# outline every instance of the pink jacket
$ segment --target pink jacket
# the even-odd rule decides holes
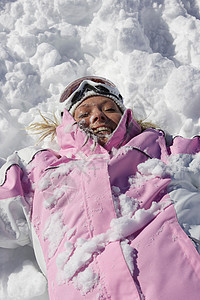
[[[59,153],[48,150],[24,150],[11,156],[1,171],[0,202],[0,229],[2,233],[0,237],[0,247],[14,247],[32,242],[40,267],[47,277],[50,299],[62,300],[67,299],[100,299],[127,300],[131,299],[160,300],[181,300],[185,299],[196,300],[200,298],[200,261],[199,254],[193,242],[178,223],[175,209],[168,192],[168,187],[171,181],[170,174],[154,171],[142,177],[142,171],[148,163],[160,161],[167,167],[170,156],[183,153],[192,155],[200,151],[200,138],[196,137],[191,140],[178,137],[174,139],[171,146],[166,146],[165,136],[162,131],[148,129],[141,133],[140,126],[133,120],[131,110],[126,110],[117,128],[104,148],[90,139],[86,142],[86,135],[75,123],[70,114],[65,110],[62,123],[57,129],[58,143],[61,149]]]

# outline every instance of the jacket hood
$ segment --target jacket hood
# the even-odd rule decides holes
[[[95,142],[92,138],[88,137],[84,130],[80,128],[70,113],[65,109],[63,115],[63,119],[61,125],[57,127],[57,137],[58,143],[60,147],[60,154],[73,157],[78,153],[81,152],[88,156],[92,154],[102,154],[106,152],[110,152],[113,147],[118,148],[124,145],[132,138],[142,132],[139,124],[133,119],[132,111],[130,109],[126,109],[117,127],[114,131],[106,144],[102,146]]]

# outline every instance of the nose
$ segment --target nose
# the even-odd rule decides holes
[[[104,114],[99,108],[94,108],[96,109],[93,109],[92,115],[90,119],[91,124],[92,123],[105,121],[106,120],[106,116]]]

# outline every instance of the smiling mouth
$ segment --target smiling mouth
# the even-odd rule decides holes
[[[111,134],[112,132],[112,130],[111,129],[107,127],[102,126],[100,127],[99,127],[95,129],[93,129],[94,134],[97,135]]]

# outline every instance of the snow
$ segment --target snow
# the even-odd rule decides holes
[[[78,274],[77,276],[73,278],[73,281],[75,288],[81,291],[82,295],[84,295],[91,290],[98,284],[99,280],[98,274],[96,274],[90,269],[88,268]]]
[[[200,240],[200,218],[199,211],[198,207],[200,206],[199,202],[200,194],[200,179],[199,175],[200,169],[200,153],[194,155],[182,154],[170,156],[169,160],[167,165],[157,159],[152,159],[145,162],[139,165],[139,169],[140,175],[138,174],[132,184],[139,185],[141,184],[141,177],[144,183],[144,179],[148,180],[153,177],[159,177],[164,178],[170,176],[171,180],[170,184],[168,186],[168,190],[170,197],[173,201],[176,212],[177,218],[179,223],[187,234],[193,239]],[[195,245],[200,254],[200,246],[198,241]]]
[[[75,287],[82,290],[84,292],[86,292],[85,282],[84,279],[85,277],[82,273],[90,274],[89,279],[90,285],[86,287],[89,292],[89,287],[92,288],[97,284],[97,274],[89,272],[88,267],[93,257],[101,253],[109,243],[116,241],[120,241],[125,239],[129,236],[133,234],[144,226],[148,223],[166,207],[172,202],[168,200],[161,203],[157,203],[153,202],[150,208],[146,210],[144,209],[138,209],[132,217],[128,215],[123,216],[116,219],[112,219],[110,224],[110,228],[104,233],[99,234],[88,239],[87,240],[79,239],[74,247],[71,243],[67,242],[64,252],[59,253],[57,260],[57,266],[60,271],[60,278],[65,282],[72,280],[76,283]],[[133,254],[130,251],[130,246],[127,245],[122,248],[124,250],[124,254],[128,259],[127,265],[129,266],[131,258]],[[130,271],[133,272],[133,267],[130,267]],[[84,284],[82,287],[82,276]],[[82,268],[86,268],[83,273]],[[79,283],[77,286],[77,281]]]
[[[121,242],[121,245],[123,253],[124,256],[127,264],[131,273],[132,276],[134,271],[134,266],[133,259],[135,255],[134,256],[134,251],[133,247],[132,247],[127,243],[130,241],[125,240]]]
[[[35,297],[40,296],[45,293],[46,285],[46,281],[43,275],[38,271],[36,269],[32,263],[32,262],[27,260],[23,262],[22,267],[22,269],[19,273],[19,270],[14,270],[14,272],[9,276],[7,291],[8,289],[8,295],[11,299],[20,300],[23,298],[28,299],[32,293],[33,289]]]
[[[24,128],[31,122],[40,119],[38,109],[44,114],[51,117],[58,107],[58,100],[61,93],[69,82],[79,77],[92,74],[106,77],[115,83],[124,97],[125,106],[132,108],[136,117],[147,121],[151,121],[171,134],[189,137],[199,134],[200,124],[199,112],[200,108],[200,5],[199,0],[190,1],[186,0],[152,0],[148,1],[136,0],[80,0],[76,1],[68,0],[45,0],[41,1],[21,0],[1,0],[0,7],[0,129],[0,165],[4,164],[4,159],[15,151],[36,143],[38,137],[28,135]],[[34,257],[27,246],[22,250],[8,250],[0,249],[0,299],[30,299],[47,300],[46,281],[34,263]],[[93,273],[88,271],[75,284],[86,292],[92,286],[84,284],[84,278],[90,278],[97,279]],[[199,156],[190,162],[190,174],[197,187],[199,183],[191,172],[199,172]],[[162,176],[166,170],[164,165],[160,165],[156,162],[152,173],[148,172],[147,176]],[[189,165],[185,165],[180,174],[187,169]],[[193,232],[199,231],[194,227]]]
[[[53,256],[62,240],[67,230],[68,229],[66,225],[64,225],[62,218],[62,211],[58,211],[53,214],[51,214],[46,223],[45,226],[43,233],[43,238],[44,240],[48,240],[48,257],[50,258]]]

